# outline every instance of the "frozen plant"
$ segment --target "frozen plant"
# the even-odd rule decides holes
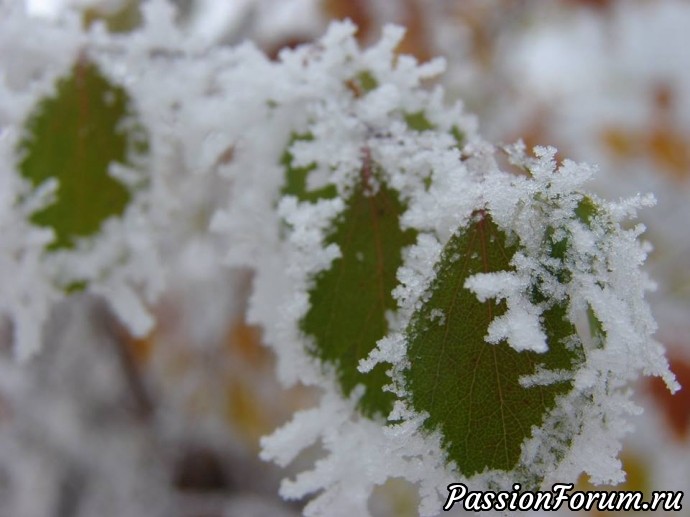
[[[256,273],[247,318],[263,328],[265,342],[277,353],[277,376],[286,385],[303,384],[321,389],[321,401],[263,440],[261,457],[285,466],[311,445],[321,444],[326,453],[311,469],[282,484],[285,499],[317,494],[305,508],[305,515],[365,515],[372,488],[396,476],[419,486],[421,515],[438,514],[450,482],[462,481],[476,488],[509,488],[517,481],[529,489],[574,480],[584,471],[595,483],[620,482],[624,475],[617,457],[629,414],[637,413],[628,384],[642,374],[662,377],[670,389],[676,389],[644,297],[651,283],[640,269],[649,249],[638,239],[644,228],[626,223],[653,199],[642,196],[611,203],[585,190],[595,168],[569,161],[555,163],[553,148],[495,147],[482,139],[460,105],[448,106],[442,88],[426,86],[444,70],[441,58],[420,65],[414,58],[396,53],[403,29],[388,26],[376,46],[360,50],[352,23],[335,23],[317,43],[283,51],[272,61],[249,42],[226,48],[176,26],[174,9],[161,0],[144,4],[142,26],[125,33],[110,33],[98,22],[83,30],[75,12],[47,22],[27,17],[20,4],[0,3],[0,164],[4,188],[0,200],[0,226],[8,229],[0,247],[2,309],[14,324],[14,352],[23,361],[41,349],[40,329],[54,303],[75,290],[101,295],[134,335],[145,336],[155,323],[151,308],[165,288],[181,281],[179,263],[251,268]]]

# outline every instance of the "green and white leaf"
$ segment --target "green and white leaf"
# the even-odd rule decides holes
[[[58,81],[55,95],[42,99],[26,122],[25,137],[19,144],[18,152],[20,156],[19,170],[36,188],[50,180],[58,180],[54,202],[32,214],[32,222],[52,229],[56,233],[51,249],[73,248],[79,238],[97,235],[105,219],[123,214],[131,198],[131,192],[127,185],[111,175],[111,167],[117,164],[124,166],[130,165],[133,153],[143,154],[147,149],[146,137],[133,120],[128,96],[124,89],[109,82],[95,65],[81,58],[74,66],[70,75]]]
[[[367,388],[359,402],[360,410],[367,416],[386,416],[392,408],[393,395],[382,388],[389,383],[383,364],[364,375],[356,367],[375,348],[377,341],[388,333],[388,314],[396,310],[396,303],[391,293],[397,284],[395,274],[402,261],[402,250],[414,242],[415,232],[401,230],[400,219],[404,209],[398,194],[382,182],[374,193],[368,178],[363,177],[345,202],[345,209],[327,230],[328,236],[324,245],[336,245],[341,252],[328,269],[317,274],[309,294],[310,309],[300,323],[301,330],[314,341],[310,352],[324,362],[334,365],[344,396],[348,396],[359,383]]]
[[[422,306],[413,316],[405,332],[408,343],[407,358],[410,366],[405,372],[405,385],[411,407],[419,413],[429,413],[423,425],[429,432],[437,429],[441,432],[448,457],[463,475],[469,477],[487,470],[512,470],[518,465],[523,442],[531,435],[533,426],[540,426],[546,415],[554,406],[556,397],[572,388],[572,372],[578,363],[578,349],[572,346],[576,328],[565,318],[566,308],[561,303],[545,311],[541,318],[549,349],[543,353],[516,350],[505,342],[487,343],[490,326],[507,311],[506,301],[480,300],[467,286],[474,275],[512,271],[511,261],[519,247],[518,243],[509,243],[506,234],[499,230],[488,214],[478,213],[467,228],[461,229],[446,244]],[[520,379],[547,371],[555,373],[555,381],[526,387]],[[509,324],[518,325],[522,322],[514,318]]]

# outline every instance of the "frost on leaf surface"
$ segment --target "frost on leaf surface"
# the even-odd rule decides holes
[[[41,100],[26,123],[26,135],[19,145],[20,160],[19,171],[37,187],[52,179],[56,179],[58,183],[54,202],[32,214],[32,221],[39,225],[52,228],[55,233],[54,249],[74,247],[77,238],[95,235],[108,217],[122,215],[132,196],[127,186],[110,175],[109,170],[112,163],[128,164],[131,151],[144,152],[146,144],[140,130],[132,123],[127,93],[121,88],[110,83],[93,64],[84,59],[79,59],[68,76],[58,81],[55,95]]]
[[[489,325],[506,311],[506,304],[492,299],[482,301],[465,286],[467,279],[478,273],[490,273],[512,270],[510,262],[518,247],[510,243],[488,214],[479,213],[471,224],[449,240],[435,269],[436,275],[428,290],[429,298],[413,316],[406,331],[409,340],[408,355],[410,365],[405,374],[411,404],[416,411],[430,414],[423,425],[429,430],[440,429],[448,456],[465,476],[471,476],[486,470],[512,470],[519,461],[522,443],[531,435],[532,426],[540,426],[546,414],[553,407],[556,397],[571,388],[571,382],[566,380],[547,385],[523,387],[518,380],[523,376],[534,374],[538,369],[571,370],[577,365],[577,353],[566,346],[567,339],[576,332],[573,325],[565,319],[565,306],[557,305],[543,313],[543,324],[549,347],[548,352],[517,351],[505,342],[490,344],[486,340]]]
[[[313,354],[321,360],[335,365],[339,382],[345,395],[349,395],[356,385],[363,384],[367,389],[358,404],[363,413],[370,416],[375,414],[386,415],[392,410],[393,394],[382,390],[390,382],[383,365],[378,365],[373,371],[363,374],[357,370],[358,362],[366,357],[388,330],[386,312],[395,310],[396,304],[391,293],[397,283],[396,272],[402,261],[401,254],[402,248],[414,243],[414,232],[401,230],[399,220],[404,208],[395,191],[382,184],[374,192],[369,175],[366,170],[348,198],[344,212],[334,222],[324,245],[336,244],[340,248],[341,256],[333,261],[330,268],[318,274],[309,292],[310,308],[300,324],[303,331],[314,338]],[[365,163],[364,170],[370,166]]]
[[[313,190],[308,190],[307,185],[307,178],[309,173],[316,168],[316,164],[312,164],[305,166],[299,166],[295,165],[293,156],[288,147],[281,158],[281,164],[285,170],[286,180],[282,190],[282,195],[292,195],[296,197],[301,201],[307,201],[314,202],[320,199],[330,199],[335,197],[337,193],[334,185],[327,185],[319,189]],[[292,138],[290,145],[295,141],[300,140],[313,140],[312,134],[307,133],[303,135],[297,135]]]
[[[295,73],[283,83],[289,87],[271,110],[275,121],[284,110],[286,123],[269,166],[257,172],[257,199],[279,200],[275,229],[265,238],[271,252],[262,256],[246,254],[241,259],[258,270],[249,317],[266,328],[267,341],[276,349],[281,379],[321,387],[325,393],[317,407],[297,414],[293,421],[262,441],[262,457],[286,466],[301,452],[319,441],[325,453],[311,469],[284,483],[280,493],[292,499],[320,493],[305,509],[306,515],[320,515],[335,505],[344,514],[363,515],[371,488],[397,476],[420,486],[420,513],[431,516],[440,509],[438,488],[460,478],[482,487],[508,487],[516,480],[530,486],[577,479],[584,471],[595,482],[618,481],[622,475],[617,455],[628,426],[626,418],[635,411],[628,386],[641,372],[664,376],[672,384],[660,346],[652,338],[655,327],[643,297],[649,283],[640,269],[647,250],[638,240],[642,228],[626,230],[620,225],[642,202],[606,203],[582,189],[594,168],[567,161],[557,165],[554,149],[538,148],[528,157],[521,146],[505,150],[520,174],[501,172],[493,147],[479,138],[459,107],[448,110],[441,89],[426,92],[418,79],[430,72],[403,56],[391,58],[397,35],[386,36],[380,45],[359,53],[349,26],[335,24],[319,45],[283,53],[279,66]],[[377,81],[368,88],[360,77],[363,69]],[[360,416],[387,416],[384,427],[380,420]]]

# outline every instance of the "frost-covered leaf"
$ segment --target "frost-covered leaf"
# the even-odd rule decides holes
[[[407,114],[404,117],[407,124],[410,129],[417,131],[426,131],[434,129],[433,125],[426,116],[423,111]]]
[[[357,80],[359,84],[365,92],[371,91],[378,87],[378,82],[374,75],[370,72],[365,70],[359,73],[357,77]]]
[[[518,464],[522,444],[532,434],[532,426],[539,426],[555,403],[556,398],[571,388],[567,373],[578,364],[578,353],[567,346],[568,338],[575,333],[575,328],[565,317],[566,307],[559,303],[544,311],[541,322],[547,338],[548,351],[540,354],[530,350],[517,351],[506,342],[495,344],[486,343],[489,325],[506,311],[506,303],[489,299],[482,302],[466,286],[466,281],[474,275],[513,270],[510,262],[520,245],[509,241],[488,215],[480,211],[468,228],[455,235],[449,240],[435,269],[436,275],[429,288],[427,301],[413,315],[406,332],[409,340],[408,357],[410,364],[405,377],[411,405],[417,412],[427,412],[429,416],[424,425],[429,431],[437,429],[441,431],[448,459],[455,462],[462,474],[470,476],[485,470],[511,470]],[[527,387],[521,378],[553,371],[551,382],[537,382]]]
[[[301,323],[302,331],[314,338],[313,353],[323,361],[334,364],[343,391],[347,396],[358,383],[367,387],[358,407],[367,415],[380,414],[385,416],[392,408],[393,396],[381,388],[390,382],[385,372],[386,368],[381,364],[365,375],[356,370],[359,361],[367,356],[388,330],[387,312],[397,309],[391,293],[396,284],[396,272],[402,261],[401,250],[414,242],[414,232],[401,230],[399,220],[404,208],[396,192],[382,183],[374,192],[368,176],[363,172],[362,181],[358,183],[347,201],[345,210],[334,223],[324,245],[337,244],[342,256],[334,260],[330,268],[318,274],[309,293],[311,306]]]
[[[42,100],[26,122],[26,135],[19,145],[20,160],[19,167],[20,173],[37,187],[50,179],[58,179],[58,186],[54,202],[31,215],[33,223],[54,229],[56,239],[51,245],[52,249],[74,247],[76,238],[96,235],[105,219],[123,214],[130,200],[131,194],[127,186],[109,174],[111,164],[127,165],[132,152],[143,152],[147,146],[146,140],[129,111],[129,98],[124,89],[109,82],[92,63],[81,58],[75,65],[70,75],[59,80],[55,95]]]
[[[458,128],[458,126],[453,126],[451,129],[451,133],[454,138],[456,142],[458,147],[461,148],[464,144],[466,140],[466,136],[463,131]]]
[[[83,14],[84,25],[89,26],[97,21],[103,22],[109,31],[115,33],[126,33],[131,31],[140,26],[142,22],[141,3],[135,0],[126,0],[113,10],[103,6],[94,5],[86,8]]]
[[[329,199],[338,195],[334,185],[327,185],[319,189],[313,190],[308,190],[307,185],[307,178],[309,173],[316,168],[316,163],[301,167],[293,164],[293,156],[289,149],[290,145],[294,142],[300,140],[310,141],[314,138],[311,134],[307,133],[302,135],[297,135],[293,137],[288,148],[283,154],[281,158],[281,163],[285,170],[285,183],[282,190],[282,195],[292,195],[296,197],[301,201],[307,201],[314,202],[320,199]]]
[[[585,224],[591,228],[592,218],[596,216],[598,211],[596,205],[596,204],[592,198],[588,196],[584,196],[580,202],[579,202],[575,212],[579,220]]]
[[[359,97],[377,88],[378,86],[378,82],[374,75],[368,70],[364,70],[356,75],[354,78],[347,81],[346,85],[355,96],[355,97]]]

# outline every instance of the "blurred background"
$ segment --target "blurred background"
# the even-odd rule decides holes
[[[243,316],[251,284],[250,272],[231,271],[212,261],[204,267],[188,267],[197,257],[181,257],[177,279],[155,309],[159,324],[146,339],[132,339],[103,303],[87,295],[75,295],[57,308],[46,333],[49,343],[34,361],[19,368],[5,349],[0,360],[0,517],[155,516],[203,517],[300,515],[303,501],[284,502],[277,495],[279,480],[300,468],[285,471],[257,459],[260,437],[286,421],[295,410],[310,406],[315,395],[300,387],[285,392],[274,379],[272,354],[261,345],[261,331],[244,323]],[[657,336],[667,347],[671,367],[682,386],[690,386],[690,50],[690,2],[683,0],[177,0],[180,27],[202,38],[229,46],[250,38],[270,56],[320,36],[331,19],[351,18],[359,27],[358,38],[365,46],[377,40],[385,23],[402,24],[408,31],[399,51],[424,61],[438,55],[447,58],[447,73],[440,79],[450,100],[461,99],[479,121],[480,134],[493,143],[511,143],[521,137],[528,145],[556,145],[560,157],[597,164],[601,172],[590,188],[611,200],[652,191],[658,204],[639,215],[648,230],[643,236],[653,247],[646,268],[659,287],[648,296],[659,326]],[[642,379],[634,389],[644,412],[636,420],[620,457],[629,476],[623,488],[640,491],[690,489],[690,392],[683,390],[672,397],[659,380]],[[55,18],[66,9],[77,9],[87,24],[100,19],[113,31],[133,31],[141,19],[139,2],[124,0],[29,0],[26,7],[36,17]],[[393,479],[374,493],[369,506],[374,516],[417,515],[415,488]],[[0,341],[9,342],[10,324],[2,324]],[[299,461],[315,461],[317,450]]]

